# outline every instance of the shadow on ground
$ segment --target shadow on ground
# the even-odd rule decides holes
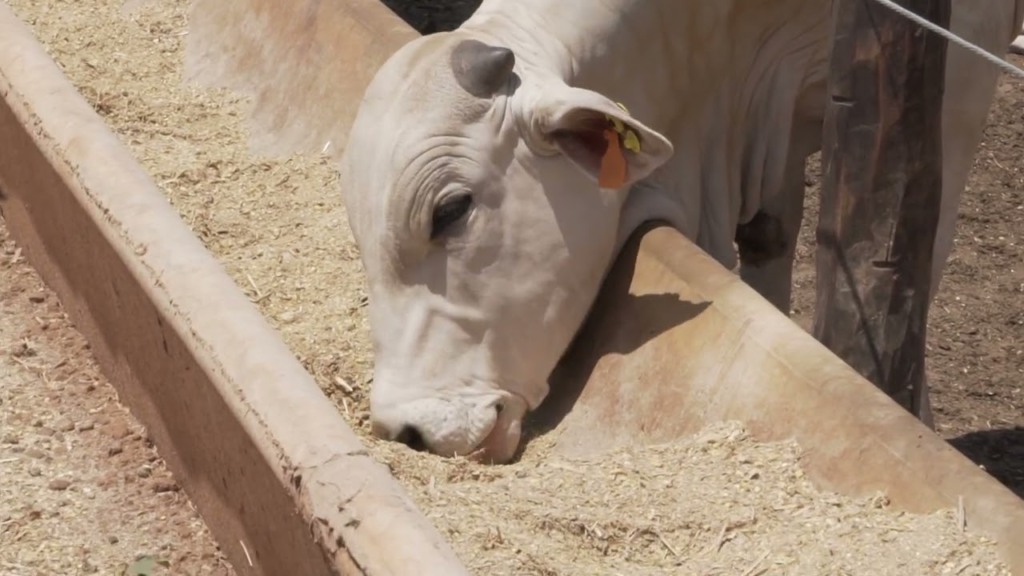
[[[948,440],[950,444],[1019,496],[1024,499],[1024,427],[1015,427],[971,432]]]

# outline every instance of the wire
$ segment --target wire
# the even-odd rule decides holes
[[[876,2],[896,12],[923,27],[944,37],[949,41],[962,47],[970,52],[976,54],[1016,76],[1024,79],[1024,71],[1000,57],[990,53],[943,28],[912,12],[890,0],[873,0]]]

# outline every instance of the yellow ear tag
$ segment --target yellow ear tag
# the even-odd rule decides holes
[[[635,131],[629,128],[619,119],[606,114],[606,118],[614,127],[615,131],[622,136],[623,145],[626,149],[638,154],[641,150],[640,141]],[[618,107],[628,114],[628,110],[622,103],[616,102]]]
[[[616,132],[622,134],[625,129],[625,126],[623,122],[617,118],[609,116],[606,116],[612,123]]]
[[[640,143],[639,139],[636,134],[633,130],[627,130],[623,138],[624,142],[623,143],[625,148],[635,153],[640,153]]]

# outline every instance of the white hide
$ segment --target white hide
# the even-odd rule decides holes
[[[1024,34],[1017,36],[1012,42],[1009,51],[1012,53],[1020,55],[1024,55]],[[1024,29],[1020,32],[1024,33]]]
[[[582,322],[617,251],[636,226],[648,219],[666,220],[728,268],[736,263],[733,241],[736,228],[761,209],[780,216],[795,245],[803,196],[804,159],[819,148],[832,7],[822,0],[564,0],[486,0],[459,31],[425,36],[404,46],[381,67],[362,101],[340,169],[347,208],[367,275],[376,366],[370,404],[375,432],[390,439],[417,434],[425,448],[442,455],[471,454],[501,462],[514,456],[522,417],[546,398],[548,376]],[[956,207],[990,104],[998,71],[950,46],[945,102],[943,220],[936,246],[936,262],[944,262],[951,246]],[[620,118],[640,134],[642,152],[629,155],[630,179],[620,190],[599,188],[594,171],[595,159],[555,135],[587,133],[587,120],[607,113]],[[515,76],[494,97],[480,98],[460,89],[449,64],[454,47],[470,38],[515,52]],[[960,0],[954,3],[953,31],[993,52],[1004,50],[1021,26],[1020,0]],[[792,252],[772,264],[743,272],[744,279],[782,309],[789,305]],[[441,239],[429,239],[434,207],[458,194],[472,194],[470,209]]]

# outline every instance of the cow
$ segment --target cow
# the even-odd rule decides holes
[[[1012,42],[1009,49],[1010,52],[1016,54],[1020,55],[1024,55],[1024,29],[1021,29],[1021,34],[1016,37]]]
[[[373,434],[443,456],[463,456],[497,464],[511,460],[519,448],[523,417],[546,399],[550,374],[581,326],[619,249],[640,224],[653,219],[670,224],[729,270],[739,263],[739,276],[779,309],[789,312],[794,251],[803,209],[805,160],[822,146],[833,3],[816,0],[563,0],[484,0],[475,13],[456,30],[422,36],[399,48],[376,72],[359,105],[338,170],[349,222],[365,272],[375,369],[369,398]],[[958,204],[991,104],[999,72],[957,46],[949,45],[943,113],[943,186],[939,230],[935,243],[933,294],[951,247]],[[1024,0],[959,0],[953,3],[950,30],[992,52],[1004,51],[1022,26]],[[752,230],[777,236],[747,259],[736,247],[737,233]]]

